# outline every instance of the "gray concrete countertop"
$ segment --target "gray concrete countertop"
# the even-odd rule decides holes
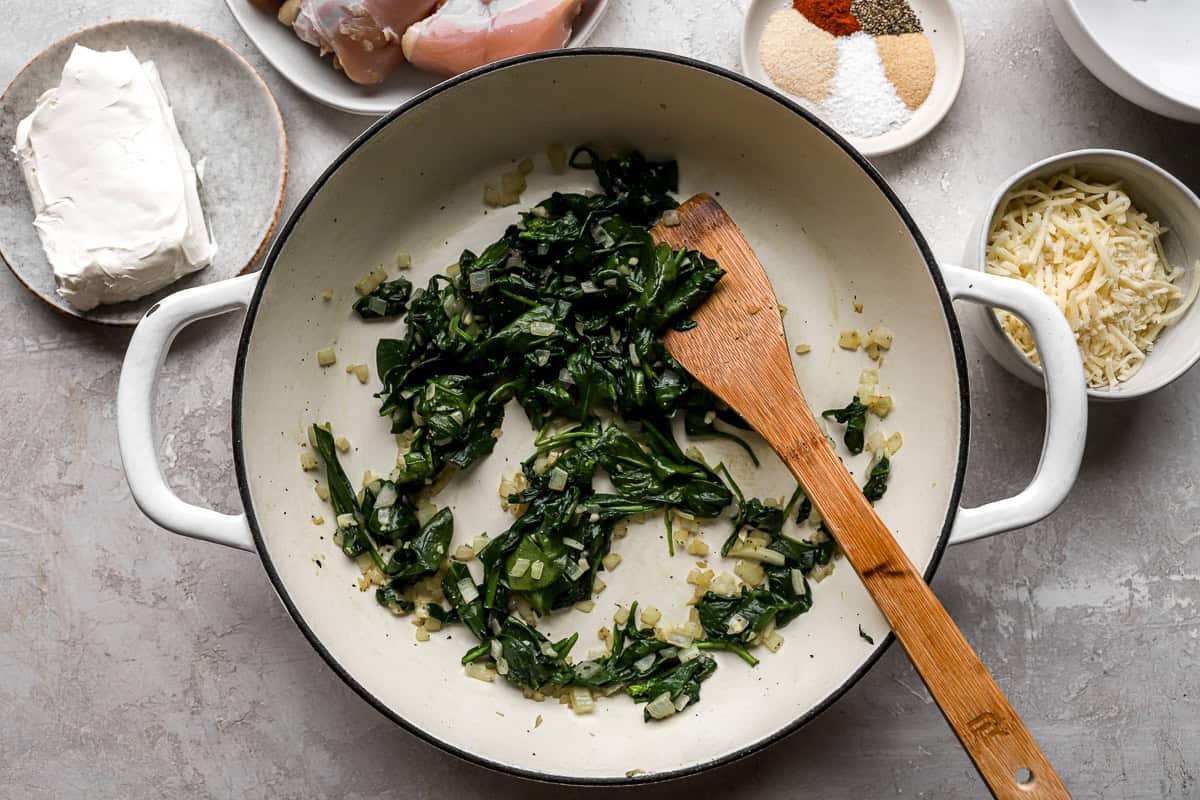
[[[0,796],[7,798],[199,798],[562,797],[563,790],[497,775],[442,754],[386,721],[337,679],[286,616],[254,556],[169,535],[144,519],[130,499],[117,454],[114,397],[127,334],[64,319],[35,299],[5,270],[0,276],[1,451],[0,580]],[[1054,517],[1030,529],[953,549],[943,561],[934,586],[1078,798],[1188,798],[1200,796],[1200,514],[1194,450],[1199,371],[1151,398],[1114,407],[1094,406],[1086,460],[1074,495]],[[921,144],[876,162],[915,216],[940,259],[959,258],[969,226],[1000,179],[1034,159],[1083,146],[1116,146],[1151,158],[1200,191],[1200,130],[1154,116],[1110,93],[1075,60],[1038,1],[960,0],[969,62],[961,95],[944,123]],[[982,798],[986,793],[900,649],[894,647],[848,695],[807,728],[758,756],[698,778],[646,789],[640,796],[747,795],[782,798]],[[168,16],[219,35],[258,67],[279,98],[292,140],[289,209],[327,162],[369,121],[323,109],[291,88],[250,45],[219,0],[54,0],[2,0],[0,77],[12,75],[43,46],[75,29],[112,18]],[[238,322],[229,316],[193,327],[180,338],[165,369],[159,402],[165,466],[182,496],[232,512],[238,505],[229,449],[230,386]],[[1031,474],[1040,448],[1043,396],[1003,372],[971,341],[967,342],[974,407],[968,504],[1015,492]],[[672,50],[734,67],[743,0],[616,0],[592,42]]]

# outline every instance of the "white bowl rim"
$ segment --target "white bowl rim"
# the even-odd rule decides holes
[[[1193,101],[1183,99],[1150,84],[1126,67],[1124,62],[1113,55],[1099,40],[1080,12],[1076,0],[1063,0],[1064,9],[1072,15],[1077,24],[1079,29],[1096,49],[1118,71],[1125,77],[1150,94],[1169,104],[1200,111],[1200,105]]]
[[[986,246],[992,222],[1000,203],[1013,186],[1046,167],[1060,163],[1065,166],[1070,162],[1098,156],[1109,157],[1134,163],[1150,170],[1171,185],[1194,206],[1200,209],[1200,198],[1179,179],[1159,165],[1132,152],[1108,148],[1086,148],[1065,152],[1044,158],[1019,170],[1003,181],[990,198],[977,243],[977,264],[980,271],[986,272]],[[1116,390],[1087,387],[1088,398],[1103,401],[1116,402],[1143,397],[1169,385],[1191,369],[1200,359],[1200,344],[1189,359],[1184,359],[1179,366],[1157,382],[1135,390]],[[1001,327],[995,313],[985,313],[987,322],[1023,364],[1041,377],[1043,369],[1018,349]],[[1200,280],[1200,275],[1193,275],[1191,280]]]
[[[861,138],[838,133],[861,153],[869,158],[893,154],[911,146],[925,137],[940,124],[956,102],[964,78],[966,58],[965,41],[961,17],[955,3],[950,0],[942,0],[955,29],[947,35],[953,35],[955,63],[952,67],[950,90],[940,108],[921,124],[908,129],[907,123],[896,131],[907,131],[905,135],[890,144],[882,146],[871,144],[881,137]],[[752,79],[748,65],[748,43],[751,35],[749,25],[754,5],[769,0],[752,0],[744,15],[739,37],[740,73]],[[774,91],[790,98],[787,94],[774,85],[766,84]],[[939,64],[938,75],[942,71]]]
[[[358,116],[378,118],[388,115],[418,98],[441,83],[461,76],[446,78],[430,73],[435,83],[428,88],[415,91],[398,105],[374,102],[370,98],[345,100],[325,92],[295,75],[294,71],[287,66],[287,59],[278,55],[278,51],[260,46],[259,41],[242,16],[247,10],[237,5],[238,0],[226,0],[226,7],[241,32],[273,69],[294,88],[313,101],[337,111]],[[543,52],[576,49],[584,47],[599,25],[608,9],[610,0],[596,0],[596,7],[583,24],[573,28],[566,44],[562,47]]]

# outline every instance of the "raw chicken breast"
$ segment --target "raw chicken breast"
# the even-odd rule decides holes
[[[522,54],[561,47],[566,44],[583,0],[447,0],[434,15],[411,25],[405,32],[402,40],[404,56],[416,67],[445,75],[454,75],[496,60]]]
[[[378,84],[405,60],[400,42],[401,34],[413,23],[429,15],[437,5],[437,0],[300,0],[298,13],[293,24],[295,32],[302,40],[321,48],[322,53],[333,52],[347,77],[359,84]]]

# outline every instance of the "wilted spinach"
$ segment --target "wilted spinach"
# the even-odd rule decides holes
[[[844,443],[851,454],[860,454],[864,449],[866,417],[868,409],[856,395],[847,406],[841,409],[830,409],[823,412],[822,416],[829,418],[846,425],[843,437]]]
[[[637,702],[654,703],[659,716],[699,700],[701,683],[717,665],[699,651],[726,650],[757,664],[746,648],[812,606],[805,574],[832,559],[836,546],[830,541],[813,544],[782,536],[783,523],[802,493],[783,509],[744,499],[736,485],[678,447],[670,423],[680,411],[688,435],[733,439],[758,463],[750,446],[715,422],[747,430],[743,420],[691,377],[666,351],[659,338],[667,329],[688,330],[696,324],[689,316],[724,275],[716,262],[700,253],[653,243],[648,227],[676,205],[677,167],[673,161],[651,162],[637,153],[607,160],[585,146],[572,154],[571,165],[595,172],[601,193],[554,193],[529,210],[496,241],[478,252],[464,250],[454,267],[416,290],[405,278],[387,281],[353,304],[364,320],[404,315],[403,336],[379,339],[376,353],[380,408],[400,446],[395,468],[356,495],[338,462],[330,433],[316,429],[318,449],[325,463],[341,548],[350,557],[368,553],[388,582],[376,591],[379,602],[398,610],[412,610],[412,583],[438,574],[447,606],[430,605],[427,612],[442,623],[461,622],[479,642],[463,656],[463,664],[487,663],[510,683],[530,691],[580,686],[607,693],[622,689]],[[614,626],[611,650],[604,657],[572,664],[567,659],[576,635],[554,643],[514,611],[518,600],[539,616],[589,599],[618,523],[630,515],[673,509],[706,519],[720,516],[735,498],[734,530],[724,551],[748,528],[770,535],[764,583],[729,599],[709,591],[697,605],[706,636],[689,649],[671,645],[649,628],[637,628],[635,603],[626,624]],[[418,496],[447,469],[465,469],[494,450],[508,401],[515,399],[539,434],[534,451],[522,465],[526,485],[506,500],[525,509],[513,524],[477,553],[483,575],[478,583],[466,564],[447,559],[454,519],[447,508],[418,524]],[[865,413],[853,405],[827,414],[847,424],[846,442],[861,441]],[[598,493],[592,486],[597,469],[610,477],[616,493]],[[868,486],[882,495],[887,464]]]
[[[353,305],[353,309],[364,319],[377,319],[395,316],[404,313],[413,288],[411,282],[401,277],[394,280],[383,282],[368,294],[357,299]]]

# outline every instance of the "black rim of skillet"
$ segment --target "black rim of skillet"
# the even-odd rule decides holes
[[[595,778],[560,775],[497,762],[458,747],[413,724],[375,697],[338,661],[309,626],[293,602],[264,545],[249,487],[243,445],[241,404],[245,385],[245,361],[254,323],[265,286],[284,243],[322,186],[359,148],[390,123],[430,99],[478,77],[529,62],[561,58],[611,56],[669,62],[709,73],[771,98],[821,131],[844,151],[875,184],[904,223],[924,259],[942,305],[953,348],[960,395],[960,446],[947,515],[924,578],[930,581],[944,553],[961,494],[968,453],[970,412],[968,377],[961,335],[950,297],[929,246],[902,203],[874,166],[839,134],[806,109],[777,92],[730,70],[681,55],[627,48],[601,47],[540,52],[517,57],[481,67],[432,87],[376,121],[342,151],[311,186],[276,237],[266,259],[243,323],[234,374],[232,420],[234,459],[240,494],[254,542],[267,573],[286,610],[309,642],[341,679],[377,710],[410,733],[452,755],[499,772],[541,782],[587,786],[614,786],[653,783],[696,775],[716,767],[727,765],[760,751],[794,733],[838,700],[872,667],[895,640],[889,631],[883,644],[830,695],[783,728],[765,738],[707,762],[666,772],[615,778]]]

